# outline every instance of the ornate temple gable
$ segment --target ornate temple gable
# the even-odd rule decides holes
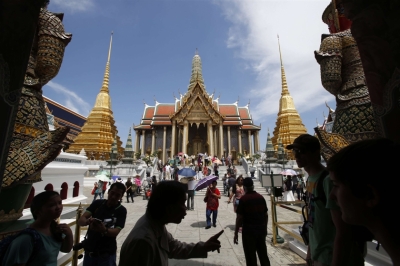
[[[182,124],[184,120],[189,120],[190,116],[188,115],[191,114],[193,119],[194,119],[193,115],[199,115],[200,109],[195,110],[198,110],[192,114],[191,113],[194,107],[198,108],[200,105],[204,110],[204,116],[202,119],[202,121],[212,120],[213,124],[218,124],[223,121],[224,121],[225,117],[218,110],[213,104],[213,100],[205,90],[201,83],[197,83],[195,87],[186,93],[182,98],[182,103],[179,109],[175,113],[170,115],[170,120],[176,120],[178,124]],[[196,119],[195,121],[201,121]]]

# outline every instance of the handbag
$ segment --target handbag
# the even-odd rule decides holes
[[[94,195],[96,190],[96,188],[95,186],[92,190],[91,195]]]
[[[208,201],[208,196],[205,196],[203,200],[206,204]]]

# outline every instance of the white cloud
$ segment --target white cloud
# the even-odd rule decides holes
[[[68,108],[84,116],[88,116],[88,115],[90,111],[90,105],[80,97],[74,92],[59,84],[52,81],[50,81],[45,85],[47,86],[56,92],[61,94],[65,97],[63,102],[60,103],[62,104]]]
[[[84,12],[89,10],[94,7],[94,0],[51,0],[50,4],[54,4],[58,6],[63,9],[68,10],[72,12]]]
[[[250,89],[250,96],[256,108],[252,107],[253,118],[260,121],[265,121],[267,116],[272,115],[276,116],[279,106],[279,101],[281,90],[281,77],[277,33],[280,37],[283,60],[290,93],[299,112],[311,110],[327,101],[332,100],[333,96],[324,90],[320,81],[319,65],[315,62],[313,51],[319,49],[321,34],[328,32],[327,26],[321,20],[322,12],[330,1],[282,1],[260,0],[256,1],[248,0],[227,0],[225,1],[214,1],[222,10],[224,16],[231,24],[227,38],[227,47],[233,49],[237,57],[243,60],[244,68],[253,71],[257,77],[256,86]]]

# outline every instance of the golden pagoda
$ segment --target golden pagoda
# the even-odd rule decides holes
[[[299,135],[308,133],[296,109],[294,104],[293,99],[290,95],[287,84],[285,72],[282,60],[281,50],[278,35],[278,42],[280,57],[281,68],[282,88],[278,115],[275,128],[273,132],[272,142],[275,150],[277,151],[278,147],[278,140],[280,140],[285,148],[295,140]],[[287,151],[288,153],[288,158],[293,159],[291,151]]]
[[[81,133],[74,139],[74,143],[70,147],[68,151],[72,153],[79,153],[83,147],[89,159],[104,160],[109,159],[109,154],[115,137],[116,139],[118,152],[121,156],[123,152],[122,143],[117,133],[118,133],[113,116],[113,113],[111,107],[111,99],[109,93],[109,79],[110,61],[112,42],[112,32],[110,42],[107,62],[102,86],[98,95],[97,96],[95,104],[82,128]]]

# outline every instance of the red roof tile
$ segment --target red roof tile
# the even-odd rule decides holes
[[[241,119],[251,119],[249,115],[249,112],[247,108],[246,107],[237,108],[239,109],[239,112]]]
[[[152,118],[154,114],[154,106],[150,106],[146,108],[144,112],[144,116],[143,119],[152,119]]]
[[[239,125],[240,127],[241,123],[240,121],[225,121],[224,120],[223,125]]]
[[[156,106],[156,109],[155,116],[169,116],[170,114],[175,112],[175,108],[174,104],[160,104]]]

